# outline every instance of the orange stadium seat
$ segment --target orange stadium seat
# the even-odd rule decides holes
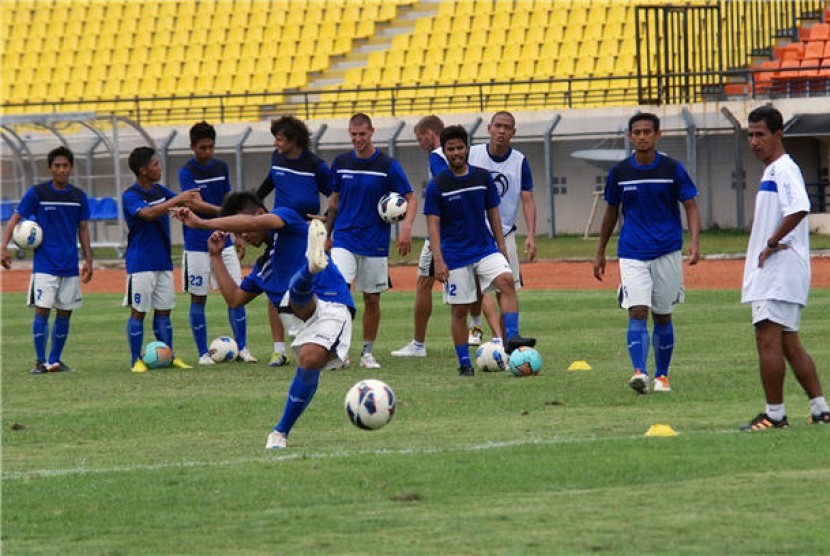
[[[823,23],[814,23],[809,29],[809,35],[807,39],[808,42],[817,41],[826,41],[830,40],[830,22]]]

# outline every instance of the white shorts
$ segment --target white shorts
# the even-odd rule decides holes
[[[513,277],[515,290],[521,290],[522,284],[520,270],[520,262],[517,247],[515,230],[504,236],[509,263]]]
[[[315,313],[306,321],[302,321],[290,313],[280,313],[285,329],[294,339],[291,345],[296,357],[299,357],[299,351],[302,346],[309,343],[318,345],[328,350],[330,354],[330,362],[323,368],[341,368],[347,360],[351,341],[352,325],[352,316],[348,307],[340,303],[331,303],[317,299]],[[282,305],[286,306],[288,302],[288,292],[284,297]]]
[[[59,276],[42,273],[32,273],[27,298],[27,306],[34,306],[48,309],[52,308],[69,311],[79,308],[82,304],[82,296],[79,276]]]
[[[218,287],[212,267],[209,253],[198,251],[184,251],[182,258],[182,274],[183,290],[193,295],[206,296]],[[231,276],[238,286],[241,282],[241,266],[234,247],[228,246],[222,250],[222,259]]]
[[[757,324],[763,321],[768,320],[783,327],[784,331],[791,332],[797,332],[799,328],[803,308],[800,304],[776,300],[764,300],[751,302],[752,310],[752,320],[753,324]]]
[[[352,284],[355,290],[369,293],[381,293],[389,290],[388,257],[372,257],[357,255],[343,248],[332,248],[331,257],[348,284]]]
[[[175,295],[173,273],[169,271],[147,271],[128,274],[126,294],[123,302],[123,306],[129,306],[140,313],[146,313],[152,310],[172,310],[175,305]]]
[[[621,258],[619,262],[621,283],[620,300],[621,307],[625,309],[637,306],[646,306],[651,308],[652,312],[661,315],[668,315],[672,313],[674,304],[683,302],[684,298],[682,255],[679,250],[653,260],[645,261]]]
[[[469,304],[475,302],[478,297],[478,284],[483,293],[492,289],[492,282],[499,275],[511,272],[510,266],[504,256],[500,253],[494,253],[473,264],[450,270],[448,278],[444,285],[444,304]]]
[[[422,277],[434,277],[434,269],[433,256],[428,237],[424,244],[419,257],[418,270],[417,276]]]

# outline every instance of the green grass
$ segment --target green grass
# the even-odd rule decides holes
[[[609,292],[522,292],[522,329],[538,338],[546,366],[539,377],[516,379],[504,373],[479,373],[472,379],[457,378],[446,307],[436,306],[428,337],[428,359],[395,361],[387,352],[403,345],[411,332],[411,294],[386,294],[377,354],[384,368],[370,372],[356,368],[324,374],[318,394],[293,431],[288,451],[268,454],[263,448],[267,433],[279,417],[292,372],[245,364],[130,374],[125,332],[126,313],[117,295],[88,295],[74,318],[65,360],[80,370],[71,374],[31,376],[31,314],[18,294],[2,295],[2,462],[3,484],[2,539],[4,554],[360,554],[379,552],[411,554],[729,554],[824,553],[830,545],[825,509],[830,489],[830,429],[806,426],[807,404],[791,374],[786,384],[790,429],[742,435],[734,430],[763,408],[752,329],[737,291],[690,291],[675,318],[677,335],[671,395],[637,396],[625,386],[629,373],[624,338],[626,318]],[[349,385],[368,375],[388,382],[399,398],[398,414],[390,425],[376,432],[361,431],[348,423],[341,405]],[[830,384],[826,315],[830,312],[830,289],[814,290],[802,324],[802,339],[818,364],[825,388]],[[248,312],[253,352],[264,360],[271,350],[264,304],[257,299]],[[181,295],[173,320],[178,353],[192,362],[196,355],[187,324],[187,303]],[[229,331],[219,297],[211,297],[207,311],[211,337]],[[654,423],[670,424],[680,434],[673,438],[647,438],[642,435]],[[592,372],[566,372],[570,361],[588,360]],[[358,318],[352,355],[354,361],[361,336]]]

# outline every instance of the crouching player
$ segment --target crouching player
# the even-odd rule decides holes
[[[285,449],[288,434],[313,397],[318,387],[320,369],[343,367],[351,342],[352,319],[355,311],[348,284],[324,251],[327,235],[325,225],[318,219],[308,223],[293,209],[279,206],[269,213],[258,197],[250,192],[232,193],[224,203],[220,217],[207,220],[201,219],[188,209],[179,209],[175,215],[188,226],[222,231],[212,235],[208,242],[209,253],[219,287],[229,307],[241,307],[264,291],[279,306],[282,313],[288,312],[292,315],[286,328],[295,336],[292,346],[298,363],[296,374],[290,386],[282,417],[267,438],[266,449]],[[238,286],[222,262],[221,251],[228,232],[233,232],[254,246],[267,245],[264,255]],[[287,291],[281,302],[275,296]]]

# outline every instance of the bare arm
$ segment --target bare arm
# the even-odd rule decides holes
[[[521,196],[523,212],[527,228],[527,237],[525,243],[525,251],[528,257],[529,262],[535,261],[537,253],[536,242],[536,206],[534,197],[532,191],[522,191]]]
[[[93,278],[93,260],[88,223],[88,221],[84,220],[79,223],[78,236],[84,259],[80,272],[80,276],[82,283],[87,283]]]
[[[11,257],[7,247],[8,244],[11,240],[15,226],[22,220],[21,214],[14,212],[6,227],[3,232],[2,245],[0,251],[0,263],[4,269],[11,269]]]
[[[201,199],[198,190],[188,190],[174,197],[156,205],[147,206],[138,211],[136,216],[144,220],[154,220],[163,216],[171,209],[175,207],[186,205],[196,199]]]
[[[338,215],[339,205],[339,192],[333,192],[329,198],[329,203],[326,215],[326,224],[328,235],[326,243],[326,252],[331,250],[332,239],[334,224]]]
[[[279,216],[269,213],[256,215],[238,214],[210,219],[202,219],[191,210],[186,208],[181,208],[174,211],[174,216],[188,226],[192,228],[218,230],[235,233],[263,231],[285,227],[285,222]]]
[[[688,250],[689,260],[689,265],[696,265],[700,259],[699,237],[700,233],[700,221],[698,208],[695,199],[690,199],[682,203],[685,209],[690,236],[690,242]]]
[[[606,210],[603,217],[597,251],[595,256],[593,272],[596,279],[602,282],[602,277],[605,272],[606,262],[605,251],[611,235],[617,223],[619,215],[619,207],[607,204]]]
[[[231,276],[224,263],[222,256],[222,251],[226,242],[227,234],[223,232],[216,232],[209,238],[208,245],[212,267],[220,290],[228,306],[235,308],[241,307],[249,302],[256,297],[256,294],[244,291],[237,284]]]
[[[495,241],[500,252],[507,258],[509,258],[507,252],[502,226],[500,214],[498,207],[494,207],[487,210],[487,215]]]
[[[785,216],[776,230],[768,240],[767,247],[765,247],[759,255],[758,266],[763,267],[765,261],[776,252],[783,249],[789,249],[788,245],[780,242],[783,238],[793,230],[807,215],[808,211],[802,211]],[[774,244],[774,248],[769,246]]]
[[[438,281],[443,283],[448,279],[449,270],[443,258],[443,254],[441,248],[440,223],[440,217],[433,215],[426,215],[429,238],[430,238],[430,246],[433,258],[435,277]]]
[[[398,250],[400,255],[405,255],[409,253],[411,249],[411,232],[414,220],[416,216],[418,203],[414,193],[410,192],[405,197],[407,201],[407,210],[397,241]]]

